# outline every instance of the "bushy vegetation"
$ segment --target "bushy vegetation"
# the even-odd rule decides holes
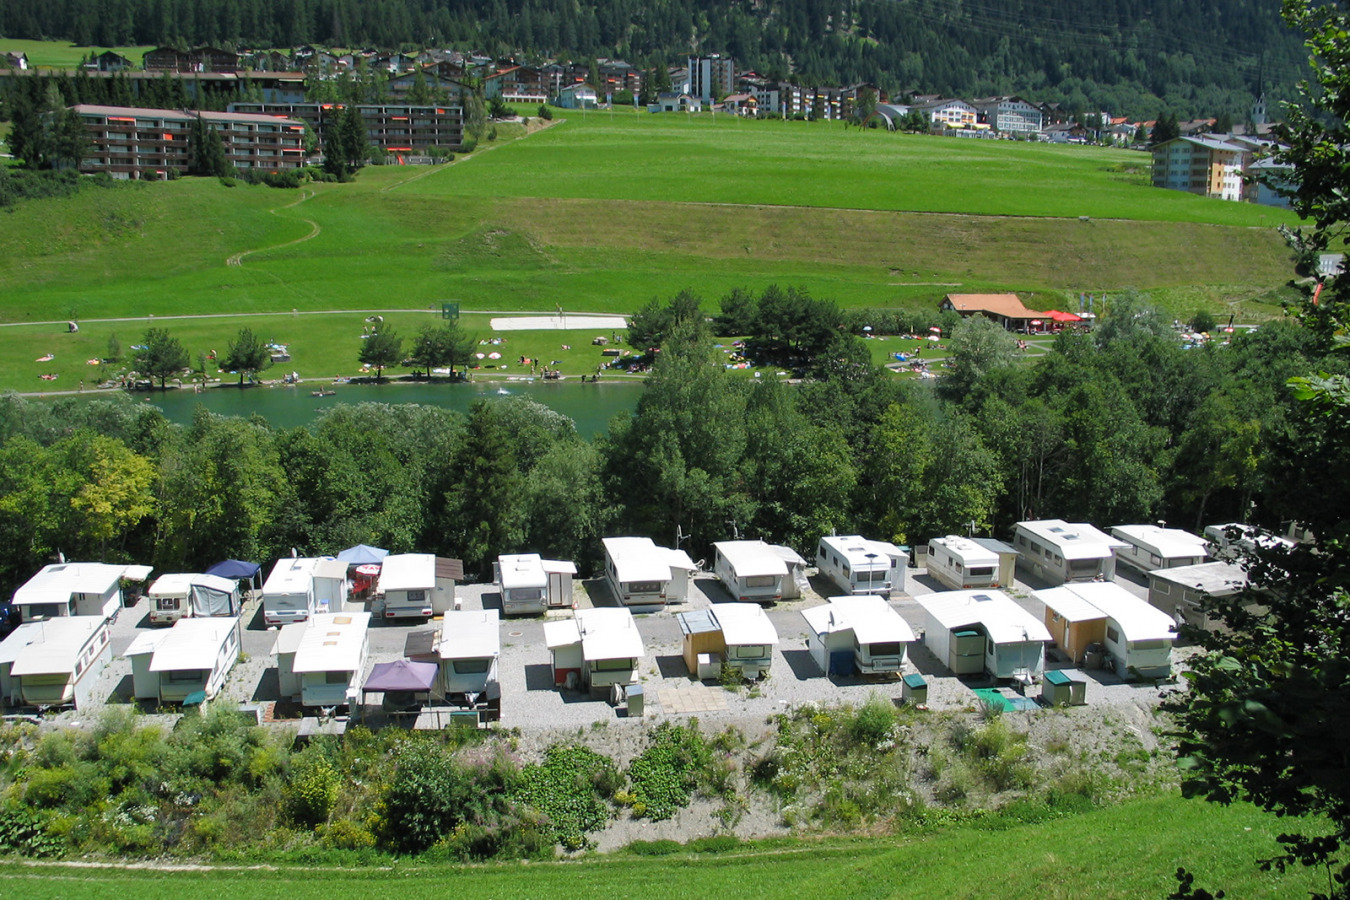
[[[539,811],[544,818],[543,830],[567,851],[582,850],[592,845],[589,834],[603,828],[614,813],[610,803],[621,783],[621,777],[610,759],[586,747],[557,745],[548,749],[543,764],[530,764],[524,768],[516,795],[519,801]]]

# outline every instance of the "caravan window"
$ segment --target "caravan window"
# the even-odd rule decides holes
[[[208,673],[206,670],[173,670],[166,673],[168,682],[172,684],[204,684]]]
[[[601,659],[592,661],[590,665],[592,671],[602,672],[607,671],[619,671],[631,669],[635,668],[635,660],[632,658],[620,658],[616,659]]]
[[[660,592],[661,588],[661,582],[655,581],[647,582],[630,582],[623,585],[624,592],[631,594],[647,594]]]
[[[417,589],[415,590],[408,590],[406,593],[406,598],[409,603],[418,603],[425,602],[426,596],[426,591],[423,589]]]
[[[521,588],[508,591],[508,599],[515,601],[536,601],[542,598],[542,589],[538,588]]]
[[[1130,648],[1134,650],[1144,651],[1149,650],[1162,650],[1166,648],[1167,642],[1161,639],[1143,640],[1134,642],[1130,644]]]
[[[325,683],[330,685],[335,684],[346,684],[350,682],[351,676],[351,672],[341,671],[330,671],[325,673]]]
[[[171,611],[180,609],[180,598],[174,597],[158,598],[156,604],[156,608],[161,611]]]
[[[767,588],[772,587],[776,584],[777,576],[767,575],[750,576],[745,579],[746,586],[749,588]],[[845,569],[846,574],[848,569]]]
[[[994,571],[992,567],[974,567],[969,570],[969,574],[973,577],[991,576]]]
[[[1160,579],[1156,579],[1153,584],[1152,589],[1162,596],[1170,595],[1170,583]]]
[[[488,672],[492,660],[485,658],[483,659],[462,659],[453,661],[452,666],[454,673],[462,675],[467,674],[482,674]]]
[[[1069,561],[1069,569],[1071,573],[1079,574],[1098,571],[1099,565],[1099,559],[1075,559]]]
[[[1119,643],[1120,637],[1118,630],[1114,627],[1108,625],[1105,632],[1108,641],[1112,643]]]
[[[901,655],[901,642],[896,642],[878,642],[868,645],[870,657],[888,657]]]
[[[770,656],[767,645],[742,645],[728,648],[733,658],[740,659],[761,659]]]

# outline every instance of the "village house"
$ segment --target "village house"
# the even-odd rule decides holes
[[[1155,187],[1183,191],[1217,199],[1240,201],[1243,197],[1243,162],[1244,148],[1220,136],[1208,135],[1178,137],[1155,145],[1151,150],[1153,160],[1152,182]]]

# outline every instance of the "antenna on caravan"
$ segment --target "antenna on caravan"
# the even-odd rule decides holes
[[[682,528],[678,523],[677,525],[675,539],[675,548],[677,551],[680,547],[681,543],[691,538],[693,534],[686,535],[682,532]]]
[[[967,523],[968,531],[968,537],[973,537],[974,532],[977,527],[976,521],[972,519]]]
[[[734,540],[740,540],[741,536],[737,524],[734,520],[727,520],[727,524],[731,526]]]

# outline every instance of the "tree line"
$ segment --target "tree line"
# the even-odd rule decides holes
[[[1143,118],[1168,108],[1184,116],[1225,112],[1244,117],[1262,88],[1279,98],[1289,93],[1303,57],[1298,38],[1281,24],[1275,6],[1217,1],[1194,4],[1151,4],[1133,0],[1015,0],[995,8],[937,0],[736,0],[604,0],[580,4],[551,0],[431,0],[281,0],[110,0],[95,5],[76,0],[10,0],[0,8],[0,34],[17,38],[65,39],[82,46],[241,44],[263,48],[304,45],[407,47],[435,45],[538,58],[622,58],[656,72],[691,51],[728,53],[744,69],[809,85],[872,82],[891,92],[915,91],[967,96],[1017,93],[1087,111],[1102,109]]]
[[[910,544],[953,532],[1005,533],[1019,519],[1060,517],[1105,525],[1163,519],[1188,527],[1256,516],[1273,522],[1301,515],[1268,448],[1288,433],[1287,378],[1313,370],[1346,371],[1315,334],[1293,322],[1272,322],[1225,345],[1183,350],[1170,324],[1139,298],[1119,297],[1095,334],[1062,334],[1045,357],[1030,363],[1011,336],[981,318],[960,323],[949,339],[949,373],[937,383],[901,381],[870,363],[864,339],[847,331],[839,308],[801,292],[771,288],[760,294],[761,322],[746,343],[816,353],[799,386],[729,371],[698,298],[688,295],[654,304],[635,318],[633,333],[652,340],[651,319],[664,320],[649,382],[634,413],[615,418],[607,434],[587,443],[566,417],[521,398],[479,402],[466,414],[420,405],[338,405],[309,427],[281,429],[262,421],[198,413],[189,426],[171,425],[156,408],[120,397],[31,401],[8,395],[0,405],[0,575],[14,586],[53,557],[136,560],[166,571],[194,571],[227,556],[267,561],[291,552],[326,554],[359,543],[459,557],[480,578],[500,553],[534,551],[595,569],[605,534],[646,534],[664,544],[688,534],[696,557],[736,531],[810,552],[821,534],[857,532]],[[178,367],[170,336],[157,329],[140,353]],[[443,337],[430,332],[414,342],[420,365],[445,359]],[[240,372],[267,365],[262,349],[255,360],[229,360]],[[258,343],[240,338],[241,355]]]

